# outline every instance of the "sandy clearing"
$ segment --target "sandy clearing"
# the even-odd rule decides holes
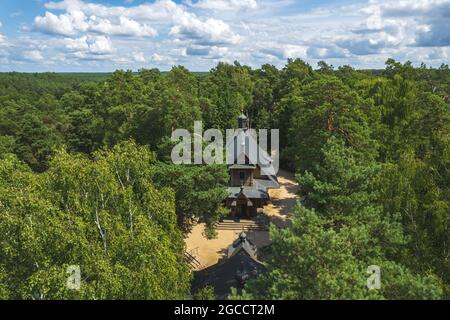
[[[187,251],[197,259],[201,265],[201,267],[197,269],[202,269],[215,264],[224,256],[229,245],[238,237],[239,231],[229,230],[217,230],[217,238],[209,240],[202,235],[206,224],[202,223],[195,226],[191,232],[185,240]]]
[[[238,236],[241,231],[233,230],[217,230],[218,235],[216,239],[208,240],[203,235],[205,225],[202,223],[195,226],[190,234],[186,237],[185,241],[188,252],[194,256],[199,261],[201,265],[200,269],[216,264],[226,253],[228,247]],[[280,189],[268,190],[273,202],[263,208],[263,212],[270,218],[271,222],[281,228],[285,227],[289,225],[292,212],[298,198],[296,194],[298,187],[293,174],[280,170],[278,176],[278,180],[280,184]],[[269,231],[253,231],[247,233],[249,239],[259,247],[265,246],[270,243],[269,235]]]
[[[277,189],[269,190],[269,194],[271,198],[272,203],[264,207],[264,213],[270,218],[271,222],[281,228],[287,227],[290,223],[293,210],[298,199],[297,193],[299,188],[297,183],[295,182],[295,178],[293,174],[283,170],[280,170],[278,176],[278,180],[281,188]]]

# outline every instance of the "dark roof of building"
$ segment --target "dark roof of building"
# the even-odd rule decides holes
[[[252,259],[257,260],[257,249],[255,245],[248,239],[246,234],[247,233],[243,232],[239,235],[239,238],[234,241],[233,244],[228,247],[228,258],[232,257],[234,255],[240,251],[242,250],[248,254]]]
[[[230,246],[228,256],[214,265],[200,271],[194,273],[194,278],[191,291],[195,292],[203,288],[208,285],[213,286],[215,295],[219,299],[226,299],[231,292],[231,288],[234,287],[239,289],[245,281],[266,271],[265,265],[256,259],[256,248],[250,243],[248,239],[241,234],[240,238],[238,239]]]
[[[278,180],[276,176],[272,177],[273,176],[268,176],[268,179],[255,179],[253,180],[255,185],[256,185],[260,188],[270,189],[274,189],[279,188],[279,185]]]
[[[256,167],[255,165],[251,164],[234,164],[229,167],[231,169],[255,169]]]
[[[255,186],[233,187],[228,187],[229,194],[229,198],[238,198],[241,193],[247,198],[250,199],[268,199],[270,198],[268,193],[265,188],[260,188],[255,185]]]
[[[270,197],[267,190],[270,189],[279,188],[278,180],[276,176],[273,177],[269,176],[268,179],[253,179],[253,186],[232,187],[228,187],[229,194],[229,198],[238,198],[242,194],[248,199],[263,199],[267,200],[271,198]]]

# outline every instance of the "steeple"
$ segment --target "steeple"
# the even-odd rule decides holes
[[[249,129],[248,120],[247,116],[242,112],[238,119],[239,128],[242,129],[246,130]]]

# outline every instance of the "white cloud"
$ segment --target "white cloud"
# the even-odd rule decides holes
[[[84,36],[80,38],[74,39],[68,38],[64,39],[65,47],[69,52],[81,53],[87,53],[97,55],[102,55],[109,54],[113,52],[113,46],[111,41],[108,37],[104,36],[92,36]]]
[[[105,5],[93,0],[52,1],[45,4],[46,12],[34,19],[34,28],[24,24],[20,28],[22,34],[15,38],[0,36],[0,48],[9,56],[21,57],[25,51],[46,52],[43,64],[52,59],[56,66],[101,67],[107,70],[118,68],[140,69],[144,63],[166,69],[175,64],[182,64],[194,70],[206,70],[212,67],[219,61],[238,61],[255,67],[268,62],[281,67],[288,58],[302,58],[313,65],[320,60],[327,60],[334,65],[349,64],[364,67],[382,67],[389,56],[402,61],[408,59],[416,63],[423,61],[438,65],[449,62],[450,31],[448,25],[450,14],[450,0],[359,0],[352,4],[344,6],[332,2],[326,5],[313,3],[310,10],[303,2],[290,0],[185,0],[176,2],[171,0],[148,0],[120,5]],[[30,31],[38,32],[25,39]]]
[[[112,24],[110,20],[102,18],[98,19],[94,16],[90,18],[90,25],[89,30],[91,31],[113,36],[114,35],[130,36],[141,37],[152,37],[157,35],[157,31],[149,26],[145,24],[141,24],[134,20],[121,16],[117,24]]]
[[[4,35],[0,34],[0,46],[2,46],[6,45],[6,37]]]
[[[44,16],[39,16],[35,18],[34,23],[35,29],[46,33],[67,36],[74,36],[81,33],[92,32],[112,36],[152,37],[157,34],[156,30],[147,25],[122,15],[112,16],[108,19],[92,15],[88,16],[91,10],[86,10],[80,1],[75,0],[69,2],[63,6],[64,2],[60,3],[52,3],[47,7],[54,8],[66,8],[67,12],[59,15],[56,15],[50,12],[46,12]]]
[[[65,47],[68,51],[76,52],[81,51],[88,51],[89,49],[89,45],[87,42],[87,36],[82,36],[84,37],[74,39],[70,38],[68,38],[64,39]]]
[[[236,44],[241,40],[240,36],[233,32],[228,24],[221,20],[210,18],[205,21],[200,20],[195,16],[190,14],[186,14],[180,18],[180,19],[175,26],[172,27],[169,34],[177,38],[178,39],[191,40],[195,43],[201,45],[213,45]]]
[[[307,55],[309,58],[322,60],[334,58],[344,58],[348,56],[347,52],[345,49],[337,47],[337,46],[332,44],[329,46],[310,46],[307,50]]]
[[[157,0],[153,2],[130,7],[116,6],[109,6],[93,3],[86,2],[79,0],[65,0],[60,2],[50,2],[45,4],[45,7],[50,10],[65,10],[63,11],[81,10],[88,16],[94,15],[98,17],[107,18],[117,18],[121,16],[126,17],[140,21],[155,21],[170,20],[185,11],[183,7],[170,0]]]
[[[41,52],[37,50],[33,50],[29,51],[24,51],[22,55],[22,57],[26,60],[28,60],[34,62],[38,62],[44,60],[44,58]]]
[[[152,61],[159,62],[164,62],[162,61],[166,60],[166,58],[156,53],[154,53],[151,57]]]
[[[84,4],[82,1],[78,0],[63,0],[65,1],[53,2],[49,2],[45,4],[45,7],[48,9],[63,10],[78,9]]]
[[[298,45],[281,44],[277,43],[269,42],[263,44],[262,43],[263,47],[259,49],[262,53],[266,55],[270,55],[279,59],[280,60],[285,60],[289,58],[300,58],[305,59],[307,56],[307,47]]]
[[[142,63],[145,63],[146,61],[145,54],[142,52],[135,52],[133,53],[134,61]]]
[[[43,17],[39,16],[35,18],[34,23],[35,28],[40,31],[51,34],[57,34],[67,36],[71,36],[75,35],[79,32],[82,32],[87,30],[89,26],[86,21],[86,17],[82,11],[76,10],[72,10],[66,14],[62,14],[58,16],[50,12],[46,12]]]
[[[163,65],[169,67],[173,66],[173,65],[177,64],[177,60],[172,58],[170,55],[159,54],[157,53],[153,53],[150,58],[150,61],[156,64],[157,65]]]
[[[62,50],[67,51],[67,58],[78,59],[101,59],[95,56],[102,55],[122,64],[128,61],[144,63],[146,59],[141,46],[148,46],[138,38],[155,37],[161,31],[165,40],[156,46],[167,46],[166,50],[160,50],[149,55],[152,62],[159,63],[175,63],[186,56],[196,56],[210,59],[223,57],[225,53],[231,54],[226,47],[237,46],[243,38],[234,31],[230,25],[223,20],[212,17],[202,17],[194,12],[189,12],[189,7],[170,0],[159,0],[134,6],[110,6],[77,0],[65,0],[57,2],[49,2],[44,5],[50,11],[41,16],[36,17],[34,21],[34,29],[46,34],[64,36],[64,40],[53,44],[56,47],[63,45]],[[225,6],[230,9],[256,8],[256,1],[242,1],[219,1],[214,4],[217,8]],[[198,5],[212,8],[213,1],[204,1]],[[118,50],[113,50],[111,38],[115,40]],[[171,54],[162,54],[163,51],[172,52]],[[173,53],[178,50],[178,54]]]
[[[390,0],[386,1],[372,0],[370,5],[364,8],[362,12],[369,15],[366,22],[367,27],[367,31],[373,31],[380,41],[384,41],[387,46],[397,46],[402,45],[409,46],[438,47],[450,45],[450,0],[406,0],[396,1]]]
[[[144,22],[149,22],[159,26],[163,25],[170,26],[170,34],[180,39],[191,39],[198,43],[213,44],[227,43],[236,44],[239,38],[224,21],[214,18],[203,19],[199,18],[193,13],[187,11],[186,7],[169,0],[161,0],[132,7],[110,6],[84,2],[80,0],[67,0],[60,2],[50,2],[46,4],[46,8],[52,10],[62,10],[67,12],[57,15],[48,11],[44,16],[35,18],[35,28],[43,32],[71,36],[87,32],[95,32],[110,36],[119,36],[148,37],[157,35],[157,29]],[[227,7],[253,7],[257,4],[254,0],[238,1],[222,1],[216,2],[208,0],[202,4],[207,5],[215,4],[222,6],[225,2]]]
[[[113,50],[111,41],[107,37],[103,36],[99,36],[94,38],[90,40],[88,39],[89,48],[89,52],[94,54],[98,54],[101,55],[111,53]]]
[[[215,10],[233,10],[252,9],[256,9],[258,6],[256,0],[201,0],[196,3],[192,6],[204,9]]]

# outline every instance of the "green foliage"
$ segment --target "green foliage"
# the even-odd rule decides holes
[[[331,222],[327,219],[323,219],[315,212],[299,206],[296,211],[292,230],[272,230],[272,236],[274,241],[273,256],[269,261],[269,266],[273,266],[270,273],[260,280],[267,289],[268,298],[283,299],[409,299],[417,298],[428,299],[440,298],[441,293],[438,282],[435,277],[428,277],[422,278],[412,274],[403,267],[385,259],[382,255],[383,249],[370,234],[365,225],[345,226],[338,231],[330,227]],[[368,290],[366,286],[367,272],[367,267],[374,264],[380,266],[382,279],[381,290]],[[262,289],[261,283],[257,288]]]
[[[214,288],[210,286],[205,286],[205,287],[199,290],[194,295],[194,300],[214,300],[216,299],[214,293]]]
[[[308,171],[303,174],[297,175],[297,179],[301,187],[301,194],[303,197],[303,202],[307,207],[316,209],[336,221],[344,222],[357,222],[366,217],[365,208],[370,205],[374,197],[372,185],[373,181],[381,169],[374,161],[366,161],[364,156],[350,147],[346,147],[344,142],[336,138],[332,137],[323,147],[320,154],[321,161]]]
[[[301,189],[302,203],[296,209],[292,228],[285,230],[271,229],[273,242],[266,260],[270,272],[247,285],[247,293],[251,298],[274,299],[438,299],[448,297],[449,287],[448,250],[450,230],[449,189],[449,145],[450,115],[445,96],[440,96],[434,92],[448,81],[446,76],[435,82],[437,70],[418,69],[389,60],[383,78],[375,78],[347,67],[339,69],[336,73],[342,82],[332,76],[333,72],[327,65],[321,65],[319,78],[293,87],[282,100],[278,108],[279,121],[288,125],[291,134],[286,136],[285,165],[295,167]],[[378,265],[381,269],[382,284],[380,290],[366,289],[367,269],[369,265]],[[431,92],[428,81],[435,85]]]
[[[330,137],[337,137],[345,141],[347,145],[370,156],[374,151],[374,144],[371,140],[366,116],[361,108],[362,102],[356,93],[348,88],[336,78],[328,77],[313,81],[302,89],[301,96],[289,96],[285,102],[291,116],[291,124],[288,141],[291,141],[286,152],[294,156],[295,166],[300,171],[307,170],[313,165],[320,161],[320,151],[322,147]]]
[[[209,106],[206,110],[205,117],[207,120],[207,126],[223,129],[237,128],[237,118],[242,110],[246,110],[252,104],[253,96],[252,94],[254,85],[251,78],[251,73],[249,68],[241,66],[237,62],[233,65],[223,63],[219,63],[216,68],[213,69],[208,76],[203,79],[200,85],[200,95],[208,100],[204,100],[204,102],[208,101]]]
[[[404,252],[403,246],[406,242],[398,216],[384,213],[376,203],[370,187],[379,170],[374,163],[362,163],[358,161],[358,154],[350,147],[346,147],[342,141],[331,138],[322,151],[323,165],[316,165],[313,171],[297,176],[305,198],[302,205],[297,206],[292,227],[287,230],[271,229],[273,242],[268,261],[270,272],[250,286],[250,291],[255,297],[279,299],[433,299],[441,298],[442,292],[438,278],[432,275],[424,276],[415,274],[395,259]],[[366,286],[367,275],[366,271],[369,265],[380,265],[383,279],[381,291],[369,290]],[[264,296],[259,296],[260,292],[264,292]]]
[[[367,208],[364,212],[367,216],[361,223],[338,224],[332,218],[324,217],[321,213],[298,204],[294,212],[293,226],[287,230],[271,229],[272,246],[271,253],[266,261],[270,271],[247,285],[247,291],[251,298],[260,299],[438,299],[442,297],[442,289],[438,278],[434,275],[423,276],[412,273],[408,268],[389,259],[387,247],[396,240],[390,237],[400,236],[391,231],[388,237],[384,237],[384,229],[393,227],[385,221],[378,221],[374,213]],[[366,286],[368,275],[366,271],[369,265],[378,265],[381,270],[381,290],[369,290]]]
[[[83,155],[70,154],[63,150],[58,151],[45,174],[34,174],[12,157],[8,157],[0,162],[0,228],[1,232],[0,241],[0,294],[6,299],[178,299],[187,297],[190,285],[190,272],[183,259],[184,246],[182,233],[177,228],[173,193],[167,189],[157,189],[151,182],[154,155],[132,143],[118,144],[112,151],[102,151],[95,154],[96,161],[87,160]],[[81,269],[81,290],[70,290],[66,285],[68,276],[65,271],[69,265],[78,265]]]
[[[268,274],[252,284],[239,296],[236,292],[231,298],[284,298],[433,299],[450,297],[449,243],[450,217],[450,70],[446,64],[437,69],[389,60],[384,70],[356,70],[349,66],[334,67],[322,61],[316,70],[303,61],[290,59],[282,70],[267,64],[256,70],[240,64],[220,63],[208,73],[193,73],[180,65],[165,73],[158,70],[118,71],[111,74],[0,74],[0,298],[182,298],[188,295],[190,275],[182,259],[183,235],[198,221],[207,222],[206,235],[214,238],[216,223],[225,212],[222,206],[228,178],[225,168],[218,166],[176,166],[170,164],[171,132],[178,127],[192,130],[194,120],[203,120],[204,128],[235,128],[240,112],[248,113],[253,128],[280,129],[281,166],[295,171],[301,187],[302,205],[297,208],[293,228],[286,230],[272,230],[274,244],[267,251]],[[65,286],[67,265],[80,264],[83,276],[81,291],[69,291]],[[366,270],[369,264],[380,265],[382,272],[382,290],[369,292],[365,286]]]
[[[153,180],[154,179],[156,185],[162,187],[167,186],[171,187],[175,191],[176,201],[176,211],[180,228],[185,232],[189,232],[193,225],[199,221],[204,221],[207,225],[207,236],[210,238],[215,236],[214,226],[227,211],[223,207],[223,202],[228,194],[226,187],[228,179],[228,174],[225,166],[216,165],[212,166],[185,166],[160,163],[155,168]]]

